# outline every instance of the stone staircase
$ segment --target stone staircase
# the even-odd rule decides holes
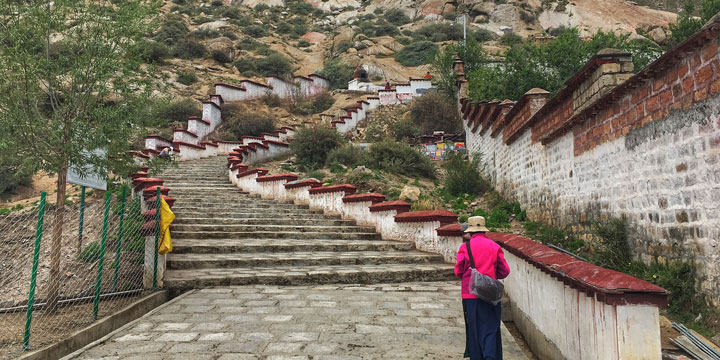
[[[225,159],[221,156],[182,162],[179,168],[170,169],[162,177],[176,201],[172,209],[177,217],[171,229],[174,249],[168,256],[164,281],[167,288],[182,289],[232,285],[263,284],[373,283],[448,280],[453,279],[452,265],[444,263],[440,255],[416,251],[413,243],[382,240],[372,227],[357,226],[353,221],[323,215],[321,211],[298,205],[253,197],[229,183]]]

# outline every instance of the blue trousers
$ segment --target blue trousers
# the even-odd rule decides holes
[[[500,326],[501,316],[501,303],[494,306],[478,299],[463,299],[462,302],[465,319],[466,329],[466,345],[470,360],[502,360],[502,346]]]

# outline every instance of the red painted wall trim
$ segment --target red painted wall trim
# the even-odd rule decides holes
[[[239,172],[236,177],[239,178],[252,175],[257,173],[258,177],[267,174],[268,170],[263,168],[256,168],[248,170],[241,172]]]
[[[519,235],[498,233],[487,233],[488,237],[496,242],[507,251],[529,263],[540,270],[574,288],[589,294],[596,294],[599,300],[611,305],[635,304],[654,305],[661,307],[667,306],[669,292],[662,288],[629,275],[600,267],[580,260],[550,248],[544,245]]]
[[[385,201],[385,196],[381,194],[377,193],[364,193],[360,194],[349,195],[342,198],[343,202],[344,203],[366,202],[369,201],[373,203],[373,204]]]
[[[203,146],[197,145],[185,142],[179,141],[175,141],[177,142],[173,142],[173,145],[179,149],[181,145],[182,146],[186,146],[198,149],[204,150],[206,148]]]
[[[388,202],[382,202],[374,204],[369,207],[370,212],[377,212],[394,210],[400,213],[409,211],[412,205],[404,201],[390,201]]]
[[[457,237],[461,237],[465,234],[463,233],[461,224],[447,224],[449,225],[444,225],[436,229],[437,235],[440,236]]]
[[[312,179],[306,179],[304,180],[303,180],[291,183],[285,184],[285,188],[287,189],[291,189],[305,187],[309,187],[313,188],[322,186],[322,182]]]
[[[420,211],[406,212],[395,216],[395,223],[406,223],[425,222],[438,221],[442,224],[450,224],[456,222],[458,219],[458,215],[448,210],[432,210],[428,211]]]
[[[239,86],[229,84],[225,83],[215,83],[215,86],[222,86],[231,88],[242,91],[247,91],[247,90]]]
[[[270,175],[262,176],[256,178],[256,182],[260,183],[261,182],[267,182],[285,180],[289,181],[293,181],[297,180],[298,176],[298,175],[291,173],[285,173],[283,174]]]
[[[309,189],[309,194],[313,195],[336,192],[345,192],[345,195],[350,195],[355,193],[358,187],[348,184],[338,184],[340,185],[335,185],[323,187],[318,187]]]

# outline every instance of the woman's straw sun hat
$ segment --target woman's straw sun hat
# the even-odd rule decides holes
[[[468,227],[465,231],[466,233],[477,232],[487,232],[489,231],[487,227],[485,226],[486,222],[485,223],[485,218],[481,216],[473,216],[468,218]]]

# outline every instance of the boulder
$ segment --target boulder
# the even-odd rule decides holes
[[[352,28],[345,26],[336,29],[336,34],[333,39],[334,46],[337,47],[340,43],[353,41],[356,33]]]
[[[667,42],[668,38],[668,37],[664,29],[660,27],[656,27],[648,33],[648,37],[658,44],[663,45]]]
[[[309,3],[316,8],[318,8],[329,12],[343,9],[347,7],[351,7],[357,9],[362,6],[361,2],[357,0],[305,0]]]
[[[241,5],[244,5],[248,7],[253,8],[257,5],[263,4],[272,7],[280,6],[281,7],[285,7],[286,5],[285,0],[243,0]]]
[[[405,185],[407,186],[404,186],[399,197],[401,199],[399,200],[417,201],[419,198],[420,194],[420,190],[418,187],[410,185]]]
[[[491,12],[490,17],[490,21],[500,25],[503,25],[512,27],[520,21],[520,14],[518,8],[513,5],[509,4],[500,4]]]
[[[235,54],[234,53],[234,45],[233,41],[229,38],[225,37],[220,37],[213,39],[209,40],[206,44],[206,46],[210,52],[219,51],[225,54],[228,59],[234,59]]]
[[[377,45],[381,45],[395,52],[402,50],[405,46],[395,40],[395,38],[388,36],[383,36],[375,39],[375,42]]]
[[[303,35],[301,39],[309,42],[313,44],[321,43],[321,42],[325,40],[326,36],[324,34],[317,32],[309,32],[304,35]]]
[[[340,25],[348,23],[348,21],[352,19],[356,19],[358,15],[358,11],[355,10],[351,11],[344,12],[336,16],[335,20],[337,25]]]
[[[472,8],[470,14],[473,15],[486,15],[486,16],[492,13],[495,9],[497,5],[493,2],[482,2],[475,4]]]
[[[231,26],[227,21],[221,20],[217,20],[219,21],[215,21],[202,24],[197,27],[197,29],[202,30],[213,30],[218,31],[222,29],[227,28]]]
[[[382,45],[370,45],[372,46],[367,46],[358,52],[361,54],[366,55],[390,55],[394,54],[394,51]]]

